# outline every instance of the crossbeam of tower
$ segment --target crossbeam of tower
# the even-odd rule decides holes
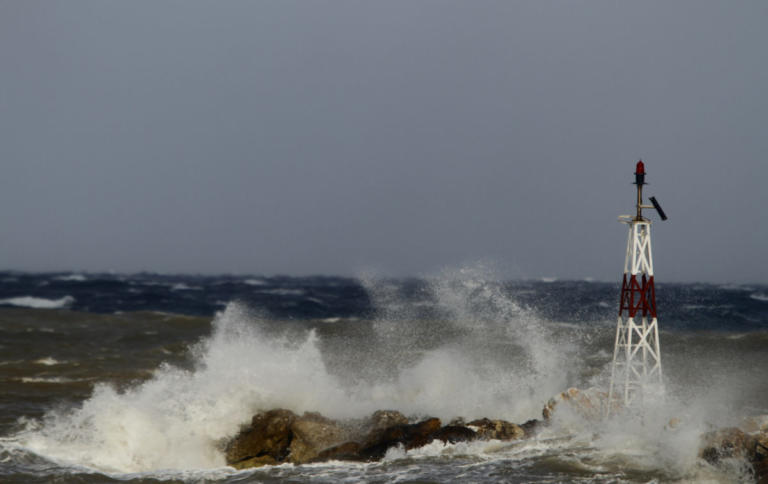
[[[655,296],[653,261],[651,242],[651,221],[642,216],[642,208],[655,208],[663,221],[667,218],[655,198],[650,196],[651,206],[642,205],[642,188],[645,183],[644,163],[640,161],[636,164],[635,181],[637,188],[637,209],[636,216],[622,216],[618,219],[629,227],[622,284],[610,382],[608,412],[620,406],[630,406],[651,389],[658,391],[663,389],[662,369]]]

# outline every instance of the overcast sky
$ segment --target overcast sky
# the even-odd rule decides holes
[[[768,282],[768,2],[760,1],[383,1],[62,1],[0,0],[0,269],[354,275],[369,271],[391,275],[422,275],[483,260],[504,277],[619,280],[627,231],[615,217],[633,212],[633,165],[642,157],[648,173],[646,195],[656,195],[671,219],[652,224],[657,281]]]

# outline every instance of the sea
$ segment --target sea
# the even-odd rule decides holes
[[[619,283],[582,280],[499,280],[480,268],[464,267],[421,278],[227,275],[199,275],[0,272],[0,483],[107,483],[534,482],[754,482],[749,466],[735,458],[713,465],[698,457],[702,433],[768,415],[768,285],[753,284],[656,283],[665,393],[628,412],[594,422],[563,412],[533,438],[514,442],[484,441],[447,444],[438,441],[418,449],[392,448],[381,462],[331,462],[237,470],[225,465],[223,446],[257,411],[275,408],[318,412],[335,419],[360,418],[380,409],[398,410],[415,420],[437,416],[445,422],[457,417],[503,419],[518,423],[540,418],[547,400],[570,387],[608,389],[620,290]]]

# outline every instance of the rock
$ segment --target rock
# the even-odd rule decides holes
[[[759,415],[757,416],[743,417],[738,427],[738,428],[742,430],[747,433],[753,433],[757,432],[768,431],[768,415]]]
[[[465,426],[457,425],[450,425],[443,427],[431,434],[430,438],[443,441],[445,443],[453,443],[476,440],[478,437],[477,433],[472,429]]]
[[[434,440],[431,435],[441,429],[441,421],[437,418],[430,418],[428,419],[416,424],[402,426],[407,429],[404,444],[406,449],[413,449],[427,444]]]
[[[704,435],[702,439],[703,443],[699,452],[700,457],[712,464],[717,464],[722,458],[745,458],[750,461],[758,440],[737,428],[731,427],[710,432]]]
[[[757,443],[755,449],[754,461],[753,462],[756,478],[759,484],[768,484],[768,430],[767,426],[763,426],[763,430],[756,437]]]
[[[288,461],[297,464],[306,463],[316,458],[322,451],[347,440],[349,436],[348,432],[341,428],[335,421],[328,419],[317,413],[305,413],[302,417],[296,418],[291,425],[292,439],[290,443]]]
[[[283,409],[277,409],[256,414],[253,418],[250,427],[243,430],[228,444],[225,451],[227,465],[242,465],[249,460],[259,465],[265,465],[266,458],[261,461],[252,461],[252,459],[260,457],[269,457],[278,462],[285,460],[289,453],[289,448],[292,438],[291,426],[297,417],[293,412]]]
[[[431,418],[410,425],[402,413],[390,410],[378,411],[366,419],[342,421],[334,421],[316,413],[306,413],[300,417],[288,410],[276,409],[254,415],[250,426],[241,430],[225,447],[227,464],[239,469],[285,463],[299,464],[332,460],[372,461],[381,459],[391,447],[400,446],[407,450],[423,446],[437,440],[447,443],[453,443],[484,439],[513,440],[522,438],[535,432],[542,422],[534,420],[525,423],[524,427],[502,420],[479,419],[465,425],[463,419],[456,419],[443,428],[439,419]]]
[[[379,430],[398,425],[404,425],[408,424],[408,420],[401,412],[392,410],[378,410],[370,416],[369,431]]]
[[[699,451],[699,456],[711,464],[717,465],[721,459],[734,458],[743,459],[752,466],[755,476],[755,480],[760,484],[768,484],[768,430],[752,434],[748,434],[738,428],[732,427],[707,433],[702,438],[702,444]]]
[[[236,469],[241,470],[249,468],[260,467],[266,465],[275,465],[279,463],[272,457],[268,455],[264,455],[264,456],[248,458],[244,460],[230,464],[230,465]]]
[[[531,419],[520,425],[524,432],[527,439],[537,434],[547,423],[535,419]]]
[[[468,426],[475,428],[479,438],[488,440],[492,439],[503,440],[517,440],[525,437],[525,431],[519,426],[513,423],[502,420],[492,420],[485,418],[469,422]]]
[[[415,424],[405,425],[398,425],[374,432],[367,438],[360,452],[360,456],[366,460],[379,460],[384,456],[389,448],[399,445],[403,445],[407,450],[425,445],[433,440],[430,436],[441,428],[441,423],[439,419],[435,418],[431,418]]]
[[[465,418],[461,417],[457,417],[453,419],[449,422],[450,427],[451,426],[466,426]]]
[[[350,441],[324,450],[320,452],[313,462],[320,462],[330,460],[350,460],[352,461],[363,460],[360,455],[361,445],[357,442]]]
[[[559,394],[549,400],[542,412],[544,419],[549,420],[554,415],[555,407],[565,407],[577,415],[591,421],[597,421],[602,419],[606,412],[606,407],[608,404],[608,394],[593,387],[583,391],[575,388],[571,388],[566,391]]]

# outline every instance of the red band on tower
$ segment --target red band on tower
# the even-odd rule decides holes
[[[636,275],[632,275],[628,278],[625,272],[623,279],[620,302],[619,316],[623,314],[626,309],[627,313],[626,316],[633,318],[639,310],[643,316],[657,317],[656,312],[655,289],[653,276],[648,277],[644,274],[642,275],[641,282],[638,282]]]

